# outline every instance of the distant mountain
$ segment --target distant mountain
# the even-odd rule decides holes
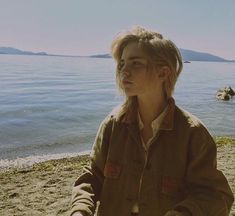
[[[95,58],[111,58],[111,55],[109,54],[98,54],[96,55],[92,55],[88,57]]]
[[[19,55],[45,55],[43,56],[48,55],[46,52],[42,52],[36,53],[28,51],[23,51],[15,48],[9,47],[0,47],[0,54],[4,54]]]
[[[186,49],[180,49],[181,54],[182,54],[184,62],[185,61],[201,61],[220,62],[235,62],[235,60],[228,60],[218,56],[213,55],[209,53],[200,52]],[[60,55],[48,54],[45,52],[40,52],[36,53],[28,51],[23,51],[15,48],[9,47],[0,47],[0,54],[22,55],[30,55],[49,56],[68,57],[81,57],[100,58],[111,58],[111,55],[109,54],[101,54],[86,56],[78,56],[64,55]]]
[[[184,61],[202,61],[219,62],[235,62],[235,60],[228,60],[208,53],[199,52],[191,50],[184,49],[180,49],[180,52],[182,56]],[[97,58],[111,58],[111,55],[109,54],[98,54],[96,55],[92,55],[88,57]]]
[[[235,60],[229,60],[222,58],[218,56],[213,55],[208,53],[193,51],[194,50],[180,49],[181,54],[183,57],[184,61],[203,61],[220,62],[235,62]]]

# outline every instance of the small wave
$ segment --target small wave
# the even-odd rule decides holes
[[[10,145],[0,146],[0,160],[3,159],[8,159],[12,160],[17,158],[20,157],[24,157],[32,155],[57,154],[67,152],[78,152],[91,148],[91,146],[95,137],[95,134],[84,134],[80,136],[73,136],[73,135],[65,137],[59,138],[57,140],[53,140],[50,142],[42,142],[30,144],[26,144],[14,145],[15,144]]]
[[[27,168],[33,165],[33,164],[42,162],[55,159],[67,158],[84,155],[89,154],[90,154],[90,150],[85,150],[87,151],[84,151],[76,153],[67,153],[53,154],[41,155],[22,157],[22,158],[20,157],[12,160],[10,159],[0,159],[0,170],[8,170],[11,168]]]

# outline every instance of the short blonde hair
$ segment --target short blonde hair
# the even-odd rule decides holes
[[[113,58],[114,58],[117,64],[116,73],[116,81],[118,89],[122,93],[124,92],[120,81],[120,76],[119,65],[124,48],[131,42],[137,42],[144,50],[147,55],[150,66],[157,67],[166,66],[170,69],[170,73],[168,77],[164,84],[164,92],[167,98],[167,99],[171,97],[173,93],[176,81],[179,75],[183,68],[182,57],[179,50],[171,40],[163,38],[162,34],[148,30],[142,27],[137,26],[131,30],[123,33],[119,35],[113,40],[111,48]],[[133,104],[136,99],[132,97],[126,97],[125,107],[126,105],[125,111],[129,107],[133,105]]]

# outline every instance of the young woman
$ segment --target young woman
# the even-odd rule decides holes
[[[216,146],[213,139],[201,122],[193,115],[175,105],[172,95],[176,81],[182,69],[182,59],[179,51],[172,41],[164,38],[161,34],[147,30],[142,27],[138,27],[119,36],[112,43],[112,54],[117,63],[116,79],[118,88],[125,96],[126,100],[121,106],[113,110],[104,120],[101,124],[92,149],[90,166],[85,168],[83,173],[76,181],[73,190],[71,215],[75,216],[82,215],[90,216],[95,214],[101,216],[129,216],[133,215],[148,216],[228,216],[234,198],[227,181],[223,174],[216,167]]]

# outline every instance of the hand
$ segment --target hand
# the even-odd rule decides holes
[[[181,212],[173,210],[171,210],[167,212],[164,216],[185,216],[185,214]]]

